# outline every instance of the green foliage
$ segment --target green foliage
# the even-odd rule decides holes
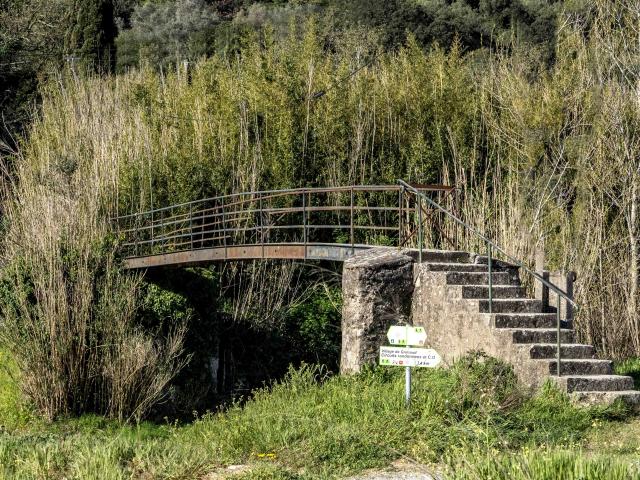
[[[15,364],[11,359],[10,355],[4,350],[0,348],[0,433],[8,431],[10,432],[18,428],[23,427],[34,420],[33,412],[29,409],[20,389],[18,379],[19,372]]]
[[[65,39],[65,52],[70,55],[77,56],[80,64],[99,72],[110,72],[115,62],[114,40],[116,35],[116,28],[112,0],[76,0],[69,7],[71,20]]]
[[[299,353],[299,358],[308,363],[325,365],[333,371],[337,371],[341,345],[341,291],[337,288],[323,290],[318,290],[303,303],[294,306],[287,313],[286,329],[294,339],[294,344]]]
[[[156,67],[179,63],[185,60],[195,60],[215,51],[215,31],[219,18],[215,8],[202,0],[170,0],[165,2],[149,2],[138,5],[131,18],[131,28],[123,31],[117,38],[118,56],[118,69],[123,70],[129,66],[148,63]]]
[[[39,100],[38,88],[39,82],[51,66],[59,67],[62,59],[60,47],[63,43],[66,25],[64,21],[66,0],[2,0],[0,4],[0,102],[2,106],[3,126],[0,130],[0,155],[4,156],[17,147],[16,134],[23,132],[23,128],[28,125],[32,117],[34,107]]]
[[[349,23],[363,22],[373,28],[379,29],[382,33],[382,41],[385,46],[395,48],[405,43],[408,34],[413,34],[424,47],[436,42],[445,47],[451,47],[457,39],[467,51],[497,45],[508,46],[518,42],[542,45],[547,54],[552,53],[555,34],[555,19],[563,2],[534,2],[518,0],[458,0],[454,1],[434,0],[409,0],[375,1],[358,0],[350,2],[329,2],[342,12]]]
[[[599,455],[594,457],[588,457],[572,451],[560,450],[552,450],[534,451],[528,449],[516,454],[500,454],[496,451],[476,451],[470,454],[466,452],[451,461],[450,474],[445,477],[454,480],[475,480],[480,479],[503,480],[554,480],[558,479],[569,480],[625,480],[639,477],[640,473],[637,468],[613,458]]]
[[[161,325],[167,322],[178,323],[187,323],[195,314],[193,307],[190,306],[187,298],[182,294],[163,288],[157,284],[145,282],[143,285],[141,295],[141,307],[144,313],[142,314],[144,321],[148,326]]]

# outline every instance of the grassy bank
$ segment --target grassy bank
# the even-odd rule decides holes
[[[510,370],[492,359],[463,359],[448,370],[416,371],[414,386],[414,401],[410,409],[403,408],[403,372],[377,369],[349,378],[323,378],[321,370],[309,366],[292,372],[279,384],[256,392],[252,399],[222,411],[202,416],[188,425],[142,423],[135,426],[126,426],[94,416],[45,424],[25,416],[12,423],[0,436],[0,478],[103,479],[134,478],[202,478],[214,472],[228,473],[228,465],[249,465],[245,471],[233,478],[341,478],[361,471],[385,467],[400,458],[454,478],[532,479],[559,478],[554,471],[569,479],[626,479],[638,474],[633,462],[640,451],[639,424],[622,407],[577,409],[561,394],[549,386],[532,398],[521,393]],[[3,388],[2,417],[21,407],[20,402],[8,400]]]

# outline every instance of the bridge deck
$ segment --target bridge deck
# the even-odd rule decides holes
[[[330,244],[315,244],[283,243],[281,244],[249,245],[236,245],[225,247],[206,248],[136,257],[129,257],[125,259],[124,264],[126,269],[139,269],[163,266],[184,266],[209,263],[221,261],[232,261],[262,259],[322,260],[343,261],[360,251],[372,248],[372,246],[366,245]]]

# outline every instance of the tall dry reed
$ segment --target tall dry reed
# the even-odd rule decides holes
[[[7,225],[3,253],[2,323],[0,329],[0,342],[9,349],[20,369],[20,379],[24,392],[46,418],[92,411],[123,419],[143,417],[165,392],[165,387],[185,360],[181,357],[184,326],[177,325],[167,339],[156,338],[136,326],[139,277],[121,272],[116,253],[116,243],[108,221],[115,210],[115,193],[118,183],[118,143],[122,125],[104,123],[103,118],[120,119],[130,125],[125,113],[99,80],[88,82],[61,78],[55,93],[44,100],[42,115],[33,125],[30,138],[16,162],[17,174],[6,208]]]

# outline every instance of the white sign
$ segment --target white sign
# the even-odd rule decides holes
[[[387,335],[390,345],[415,346],[424,346],[427,337],[425,329],[421,327],[403,326],[393,326],[389,328]]]
[[[436,367],[441,361],[441,357],[434,349],[414,348],[406,348],[390,347],[380,346],[380,365],[414,367]]]

